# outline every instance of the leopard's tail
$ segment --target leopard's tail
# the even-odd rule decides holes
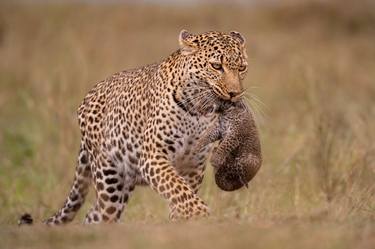
[[[74,181],[70,191],[62,207],[52,216],[44,221],[45,224],[50,225],[57,225],[67,223],[73,220],[76,214],[83,204],[88,193],[91,179],[91,172],[88,152],[81,146],[80,152],[79,154],[77,167],[75,173]],[[26,213],[20,217],[18,221],[18,225],[30,225],[33,223],[33,219],[30,214]]]
[[[76,214],[83,204],[88,193],[91,180],[91,166],[89,154],[85,147],[82,141],[77,166],[75,173],[74,181],[70,191],[62,207],[52,216],[44,221],[47,225],[57,225],[67,223],[73,220]]]

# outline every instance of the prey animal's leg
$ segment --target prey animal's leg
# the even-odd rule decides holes
[[[193,153],[197,155],[201,155],[201,154],[206,148],[209,144],[214,142],[222,138],[222,133],[220,128],[220,124],[221,123],[217,122],[216,123],[209,127],[204,133],[200,139],[199,137],[199,139],[195,146]]]

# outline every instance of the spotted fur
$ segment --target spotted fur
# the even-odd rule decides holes
[[[209,209],[197,194],[203,178],[205,163],[211,145],[207,145],[198,155],[193,155],[192,151],[200,135],[210,126],[218,121],[220,105],[225,102],[235,102],[240,100],[243,92],[242,81],[246,73],[247,65],[244,38],[237,32],[224,33],[218,32],[209,32],[197,35],[182,30],[179,37],[180,48],[158,64],[153,64],[136,69],[119,72],[100,82],[87,94],[78,110],[78,117],[81,134],[81,142],[74,182],[62,209],[44,222],[51,225],[62,224],[71,221],[83,203],[91,183],[95,187],[96,200],[86,216],[85,223],[114,222],[118,221],[136,185],[148,185],[169,203],[171,220],[205,216],[209,215]]]

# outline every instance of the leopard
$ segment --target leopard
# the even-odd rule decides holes
[[[200,136],[209,127],[218,121],[224,103],[235,103],[243,100],[244,88],[243,84],[248,68],[247,55],[245,47],[245,38],[237,31],[226,32],[212,31],[196,34],[183,30],[178,35],[179,48],[160,62],[116,73],[97,83],[85,96],[77,111],[81,138],[73,183],[64,203],[57,212],[44,221],[47,225],[59,225],[71,222],[83,204],[92,185],[96,196],[84,219],[84,224],[113,223],[118,222],[136,186],[148,186],[167,201],[169,212],[169,219],[173,221],[207,217],[210,211],[207,205],[197,194],[202,183],[208,155],[212,147],[211,143],[202,149],[199,155],[193,155],[194,147]]]
[[[238,102],[224,110],[222,114],[219,118],[219,122],[215,123],[202,135],[197,144],[196,149],[198,155],[200,150],[204,148],[209,144],[219,141],[218,146],[213,149],[210,161],[213,167],[216,185],[222,190],[227,191],[234,191],[239,189],[244,186],[248,187],[248,183],[254,178],[261,166],[262,162],[262,157],[260,139],[253,111],[246,103]]]

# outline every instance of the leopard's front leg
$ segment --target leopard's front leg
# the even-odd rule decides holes
[[[178,174],[168,157],[168,148],[171,144],[163,143],[162,139],[158,136],[155,128],[152,128],[145,132],[143,151],[140,164],[140,168],[143,176],[147,181],[153,190],[157,192],[168,201],[170,209],[170,219],[174,220],[183,219],[188,219],[196,217],[204,217],[209,215],[209,210],[207,206],[194,192],[186,182],[184,178]]]

